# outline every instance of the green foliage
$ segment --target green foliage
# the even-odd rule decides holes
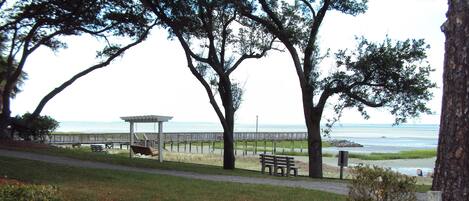
[[[58,190],[56,187],[49,185],[17,184],[7,184],[5,185],[0,185],[0,200],[5,201],[61,201]]]
[[[432,113],[426,104],[433,96],[429,89],[435,88],[436,84],[431,81],[429,77],[430,73],[434,71],[429,65],[426,60],[427,56],[425,51],[430,47],[422,40],[409,40],[393,42],[391,39],[387,38],[381,43],[377,44],[369,41],[363,38],[358,38],[358,48],[354,51],[342,50],[336,54],[337,66],[337,72],[326,78],[322,82],[321,88],[325,91],[329,91],[340,95],[340,103],[335,106],[335,111],[340,114],[344,108],[351,107],[356,107],[362,114],[365,118],[369,118],[364,106],[373,107],[383,107],[387,109],[396,117],[395,124],[406,122],[407,118],[417,117],[422,113]]]
[[[388,168],[383,168],[375,166],[372,167],[368,166],[358,165],[353,170],[354,177],[350,183],[350,189],[347,201],[416,201],[416,178],[407,176],[393,171]]]
[[[51,134],[59,125],[59,124],[56,120],[49,116],[32,117],[30,113],[26,113],[21,116],[17,116],[15,117],[12,125],[12,129],[18,133],[18,135],[24,139],[31,139],[44,141],[44,137]]]

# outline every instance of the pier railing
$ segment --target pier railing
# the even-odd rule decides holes
[[[82,133],[80,134],[55,134],[51,135],[47,138],[47,142],[51,144],[96,144],[117,143],[124,144],[129,143],[129,133]],[[246,141],[265,140],[269,141],[292,140],[307,140],[307,132],[236,132],[234,135],[234,141]],[[169,133],[164,133],[164,142],[210,142],[223,141],[223,132],[171,132]],[[157,141],[157,133],[135,133],[134,137],[136,141],[143,141],[141,140],[153,141]]]

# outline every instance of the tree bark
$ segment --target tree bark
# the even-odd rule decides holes
[[[322,165],[323,164],[322,159],[322,147],[320,129],[320,118],[322,117],[314,115],[309,121],[307,120],[306,124],[308,128],[308,144],[309,166],[309,177],[316,178],[322,178],[323,176]]]
[[[235,169],[234,141],[234,115],[235,111],[233,105],[232,84],[228,77],[221,77],[219,84],[220,84],[219,89],[220,94],[225,111],[225,118],[224,137],[223,135],[224,141],[224,152],[223,169]]]
[[[232,112],[225,110],[226,112],[225,111],[226,122],[227,128],[224,129],[223,137],[224,139],[224,153],[223,168],[226,169],[235,169],[235,165],[234,144],[234,112]]]
[[[316,178],[323,178],[322,165],[322,148],[320,128],[320,124],[322,112],[316,112],[319,110],[313,106],[312,97],[313,97],[312,90],[306,89],[302,89],[303,103],[303,108],[305,120],[308,136],[308,144],[309,166],[309,177]]]
[[[7,95],[7,92],[3,91],[2,97],[1,98],[3,99],[2,104],[2,108],[0,116],[0,139],[5,139],[9,138],[9,133],[8,135],[7,126],[8,128],[11,113],[10,108],[10,96]]]
[[[442,27],[446,37],[445,48],[445,55],[443,79],[443,97],[439,136],[438,151],[434,177],[432,189],[442,191],[443,200],[448,201],[461,201],[469,199],[469,11],[469,0],[449,0],[449,8],[447,14],[447,20]]]

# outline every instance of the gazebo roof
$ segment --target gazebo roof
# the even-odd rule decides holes
[[[170,120],[174,117],[168,116],[150,115],[144,115],[140,116],[133,116],[121,117],[121,119],[127,122],[145,123],[160,122],[165,122]]]

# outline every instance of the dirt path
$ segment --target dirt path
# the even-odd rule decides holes
[[[0,156],[18,158],[37,161],[69,166],[85,168],[90,168],[127,171],[154,174],[159,174],[175,176],[194,179],[198,179],[212,181],[232,182],[250,184],[260,184],[292,187],[317,190],[339,194],[346,195],[348,192],[347,184],[335,182],[312,181],[300,180],[285,180],[266,178],[259,178],[236,176],[202,174],[191,172],[164,170],[144,168],[140,168],[118,165],[80,160],[70,158],[44,155],[34,153],[6,150],[0,149]],[[424,195],[421,193],[418,194],[419,200],[423,200]]]

